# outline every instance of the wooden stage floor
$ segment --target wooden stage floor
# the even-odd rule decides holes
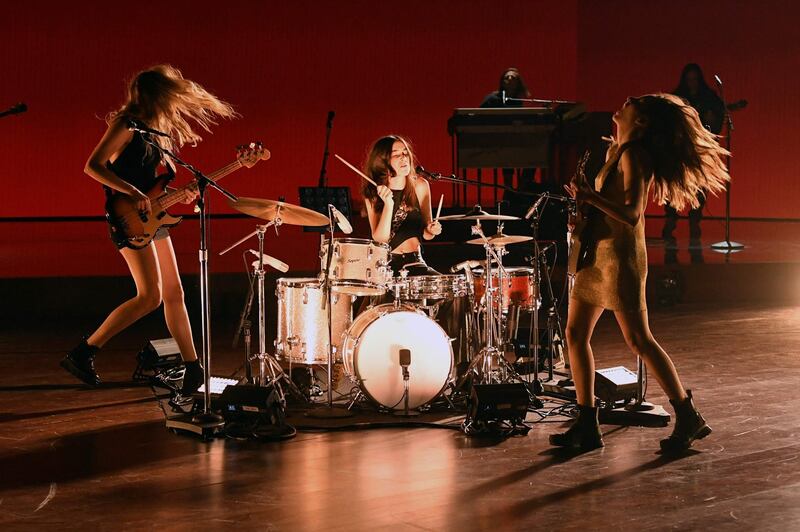
[[[491,443],[443,429],[385,429],[327,433],[303,433],[284,443],[218,440],[208,443],[169,432],[149,388],[126,383],[134,365],[133,354],[158,324],[146,322],[117,337],[99,359],[99,370],[110,386],[93,390],[82,387],[58,367],[58,360],[86,324],[32,324],[3,331],[0,341],[0,525],[4,529],[122,529],[197,530],[201,528],[251,530],[628,530],[701,529],[796,530],[800,528],[800,318],[797,306],[678,306],[653,312],[652,329],[673,358],[715,432],[682,458],[668,459],[656,453],[658,441],[672,429],[603,427],[607,448],[573,457],[551,452],[546,436],[562,428],[562,419],[536,425],[527,436]],[[612,320],[606,315],[597,330],[595,345],[599,368],[621,363],[635,367]],[[235,370],[240,356],[221,345],[217,352],[215,373]],[[667,403],[654,382],[647,396],[652,402]],[[230,337],[217,335],[222,345]]]

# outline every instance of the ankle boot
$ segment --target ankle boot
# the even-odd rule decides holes
[[[705,420],[695,407],[693,403],[691,390],[687,390],[687,398],[680,402],[669,401],[674,406],[675,414],[675,422],[673,432],[669,437],[660,441],[660,446],[663,452],[678,452],[683,451],[689,448],[694,440],[701,439],[709,435],[713,430],[707,425]]]
[[[200,386],[204,383],[204,369],[196,359],[195,361],[185,362],[185,369],[182,386],[180,392],[181,395],[190,395],[197,391]]]
[[[591,407],[578,405],[579,415],[571,427],[564,433],[550,435],[549,440],[551,445],[555,446],[566,447],[587,451],[598,448],[605,446],[604,445],[598,419],[599,411],[598,407]]]
[[[76,347],[72,349],[60,363],[62,367],[87,385],[94,386],[98,385],[102,382],[95,370],[94,363],[95,356],[100,348],[87,343],[87,337],[86,335]]]

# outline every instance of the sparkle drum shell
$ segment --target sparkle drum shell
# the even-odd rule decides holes
[[[276,353],[294,364],[327,364],[329,353],[327,321],[327,306],[323,308],[324,293],[319,278],[278,278],[276,289],[278,316],[277,338],[275,343]],[[341,359],[340,344],[342,336],[352,322],[352,295],[332,293],[332,328],[334,348],[336,352],[335,362]]]
[[[438,324],[422,312],[411,306],[395,307],[392,303],[371,308],[358,316],[345,335],[342,344],[343,362],[347,374],[360,385],[363,392],[373,401],[390,409],[403,409],[404,382],[399,359],[399,349],[409,349],[411,353],[409,388],[409,408],[417,408],[435,399],[447,385],[452,370],[453,356],[450,338]]]

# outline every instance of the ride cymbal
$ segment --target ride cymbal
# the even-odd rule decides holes
[[[228,201],[230,206],[241,213],[268,221],[274,221],[279,217],[282,224],[306,226],[323,226],[329,223],[328,217],[318,212],[292,204],[280,201],[256,198],[239,197],[237,201]]]

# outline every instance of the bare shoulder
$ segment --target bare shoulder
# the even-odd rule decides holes
[[[643,172],[647,173],[648,168],[652,168],[652,161],[650,156],[646,149],[639,143],[632,143],[621,153],[619,163],[621,167],[634,168]]]
[[[430,185],[426,179],[419,177],[413,177],[414,185],[415,189],[418,194],[425,194],[430,192]]]

